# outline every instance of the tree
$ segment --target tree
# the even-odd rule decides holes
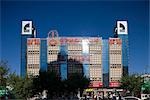
[[[4,99],[7,93],[6,90],[6,82],[9,70],[8,64],[7,61],[0,61],[0,88],[1,94],[0,95],[0,99]],[[3,92],[2,93],[2,91],[3,91]]]
[[[12,73],[12,75],[11,73],[7,79],[7,86],[9,86],[11,88],[10,93],[10,98],[13,99],[26,99],[33,96],[34,94],[33,89],[34,91],[33,87],[33,83],[32,78],[28,78],[28,77],[23,78],[19,76],[14,73]]]
[[[0,61],[0,86],[6,86],[6,81],[9,70],[8,63],[5,61]]]
[[[27,99],[27,98],[32,96],[34,94],[33,89],[34,91],[33,86],[34,85],[33,82],[32,77],[30,78],[27,77],[23,78],[19,76],[14,73],[9,73],[9,67],[7,62],[5,61],[0,61],[0,87],[1,89],[5,89],[8,88],[9,90],[9,97],[12,99]]]
[[[86,89],[89,85],[90,80],[83,75],[78,73],[74,73],[68,77],[67,82],[68,90],[72,92],[77,92],[79,90],[82,96],[82,94],[84,89]]]
[[[135,96],[139,96],[141,91],[141,87],[143,83],[142,82],[142,78],[140,76],[136,75],[130,75],[132,76],[125,75],[127,76],[123,76],[121,80],[121,88],[126,89],[124,90],[129,90],[131,94]]]
[[[142,90],[142,93],[146,94],[150,94],[150,80],[145,80],[142,85],[142,89],[141,87]]]
[[[40,71],[40,72],[39,76],[38,76],[34,78],[33,79],[34,88],[37,94],[38,93],[40,92],[40,93],[44,90],[48,90],[48,93],[51,98],[55,93],[55,95],[60,93],[62,89],[61,84],[62,86],[62,82],[60,78],[56,73],[47,71]]]

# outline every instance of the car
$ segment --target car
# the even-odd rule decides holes
[[[141,100],[141,99],[133,96],[129,96],[127,97],[123,97],[123,100]]]

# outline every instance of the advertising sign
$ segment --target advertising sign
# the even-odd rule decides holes
[[[94,88],[102,87],[103,85],[103,83],[99,81],[91,81],[89,87]]]
[[[90,44],[96,44],[101,43],[101,39],[99,38],[90,38],[89,41]]]
[[[117,33],[120,34],[128,34],[127,21],[117,21]]]
[[[55,38],[50,38],[47,40],[48,46],[55,46],[59,45],[59,40]]]
[[[61,44],[77,44],[81,42],[81,39],[79,38],[61,38],[60,41]]]
[[[109,85],[109,87],[119,87],[120,86],[120,82],[110,82]]]
[[[22,21],[22,34],[27,35],[28,34],[32,34],[32,21]]]
[[[122,43],[121,39],[109,39],[109,43],[110,45],[115,44],[121,45]]]
[[[40,38],[28,38],[27,41],[27,45],[40,45]]]

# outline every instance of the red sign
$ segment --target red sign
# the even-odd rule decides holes
[[[27,45],[40,45],[40,39],[34,38],[31,39],[31,38],[27,40]]]
[[[109,85],[109,87],[119,87],[120,86],[120,82],[110,82]]]
[[[51,39],[48,41],[50,47],[51,46],[56,46],[58,43],[59,42],[55,39]]]
[[[91,43],[95,42],[96,43],[100,42],[100,39],[98,38],[92,38],[88,41]]]
[[[89,87],[94,88],[102,87],[103,85],[103,83],[99,81],[91,81]]]
[[[110,45],[114,44],[118,44],[121,45],[122,43],[121,39],[109,39],[109,43]]]
[[[76,44],[82,41],[80,40],[82,39],[76,38],[61,38],[60,41],[61,44]]]

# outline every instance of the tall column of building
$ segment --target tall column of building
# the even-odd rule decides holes
[[[54,37],[50,38],[47,38],[47,56],[48,70],[51,71],[55,72],[57,75],[60,75],[60,65],[58,59],[59,52],[60,48],[59,39]]]
[[[83,56],[82,55],[82,48],[81,39],[79,38],[67,38],[67,43],[68,57],[68,63],[67,61],[68,67],[68,76],[69,76],[73,73],[78,73],[83,74],[83,67],[82,63],[83,65],[82,60]]]
[[[60,68],[61,78],[62,80],[67,79],[67,66],[68,54],[66,42],[65,44],[60,42],[61,46],[60,44],[60,50],[58,59],[60,64]],[[63,38],[60,38],[60,40],[61,42]]]
[[[129,49],[128,34],[128,25],[127,21],[117,21],[117,33],[119,38],[122,39],[122,59],[123,71],[123,75],[127,75],[128,74],[128,70],[129,62],[128,63],[129,59]]]
[[[122,43],[121,39],[117,38],[109,38],[109,87],[119,87],[119,81],[121,78],[123,73],[122,70],[123,70],[122,67]]]
[[[47,71],[47,39],[43,38],[41,38],[40,49],[40,68],[41,66],[40,71]]]
[[[103,82],[102,73],[103,73],[102,70],[102,39],[100,38],[90,38],[89,48],[90,56],[90,67],[89,65],[90,73],[90,77],[91,83],[89,84],[93,86],[90,87],[102,87]]]
[[[27,74],[28,76],[33,75],[34,76],[39,75],[40,65],[40,38],[28,38],[27,41]]]
[[[32,31],[32,21],[22,21],[22,25],[21,40],[21,77],[25,77],[26,76],[27,64],[27,38],[33,38],[34,36],[33,32]]]
[[[109,47],[109,43],[108,39],[103,39],[102,42],[102,60],[103,74],[103,87],[109,87],[109,49],[108,51]]]

